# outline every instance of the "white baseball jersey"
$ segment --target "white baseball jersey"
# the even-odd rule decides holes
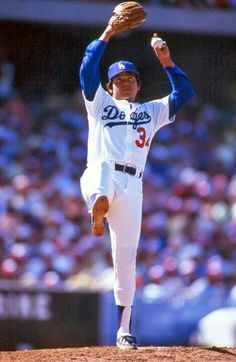
[[[143,172],[147,156],[151,143],[153,137],[158,129],[173,121],[174,117],[170,120],[169,113],[168,96],[160,99],[142,103],[133,103],[126,100],[118,100],[109,95],[100,85],[96,93],[93,101],[88,101],[84,96],[88,115],[89,129],[88,146],[87,167],[100,161],[114,161],[125,165],[129,165],[137,168]]]

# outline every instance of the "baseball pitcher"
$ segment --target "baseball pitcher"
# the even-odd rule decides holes
[[[118,310],[119,322],[117,334],[117,346],[122,349],[137,349],[136,338],[131,333],[131,314],[135,290],[135,278],[136,256],[140,233],[141,225],[143,192],[142,187],[142,177],[148,153],[153,137],[160,128],[174,121],[176,113],[192,99],[194,92],[186,74],[173,63],[167,43],[162,42],[161,48],[152,41],[152,47],[156,56],[167,75],[172,88],[171,93],[162,99],[156,99],[141,103],[135,101],[137,93],[140,89],[140,78],[139,71],[133,63],[127,60],[120,60],[109,66],[108,73],[108,81],[106,90],[101,86],[99,68],[100,62],[109,40],[118,32],[109,22],[106,28],[99,38],[88,45],[80,68],[80,81],[87,112],[89,132],[88,143],[87,166],[81,178],[81,187],[82,193],[91,214],[92,232],[99,237],[105,233],[104,219],[107,218],[110,235],[114,272],[114,292],[115,300]]]

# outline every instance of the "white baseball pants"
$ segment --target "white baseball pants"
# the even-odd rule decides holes
[[[142,190],[142,180],[126,173],[114,170],[114,163],[110,162],[103,162],[99,165],[97,164],[92,167],[87,168],[81,178],[81,190],[84,198],[91,209],[91,196],[95,194],[104,195],[108,197],[110,207],[107,216],[109,227],[111,242],[112,255],[114,268],[114,295],[116,304],[123,306],[132,306],[134,297],[136,278],[136,258],[141,226],[143,193]]]

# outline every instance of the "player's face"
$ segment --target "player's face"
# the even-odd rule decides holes
[[[115,77],[114,78],[112,82],[112,93],[113,97],[119,100],[123,100],[134,101],[138,92],[140,88],[137,81],[136,76],[132,73],[125,72],[120,74]]]

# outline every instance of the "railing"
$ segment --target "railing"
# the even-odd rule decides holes
[[[113,9],[117,2],[99,2],[88,1],[39,0],[5,0],[1,1],[0,14],[0,19],[5,20],[25,21],[62,24],[104,26],[111,15]],[[161,31],[186,32],[205,34],[236,35],[236,10],[232,9],[211,8],[181,7],[168,7],[157,5],[153,3],[144,4],[148,14],[147,21],[140,27],[143,29],[152,29]]]

